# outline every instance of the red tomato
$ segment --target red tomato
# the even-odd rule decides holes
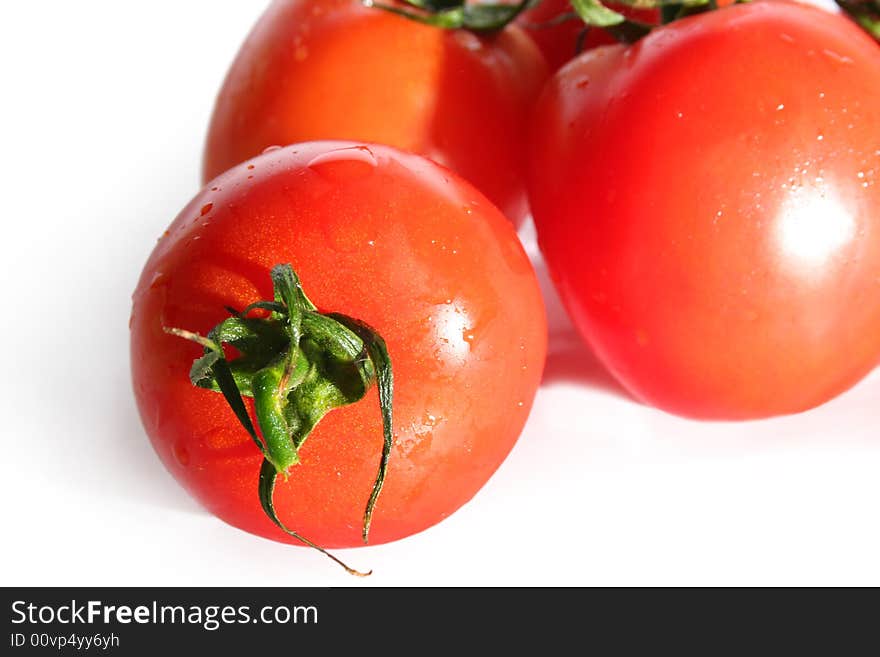
[[[273,145],[283,145],[315,139],[350,139],[384,143],[424,155],[455,170],[478,187],[516,224],[528,213],[523,173],[528,114],[547,76],[546,65],[535,44],[514,25],[495,35],[481,38],[467,31],[451,31],[423,25],[379,9],[365,7],[357,0],[275,0],[256,25],[233,64],[217,100],[207,140],[204,161],[204,181]]]
[[[529,187],[540,244],[562,297],[576,325],[610,371],[639,399],[676,413],[705,418],[749,418],[797,412],[819,404],[850,387],[877,364],[880,353],[880,58],[876,43],[845,18],[814,8],[786,3],[758,3],[732,7],[672,23],[630,47],[614,46],[584,54],[562,69],[548,85],[537,107]]]
[[[518,24],[525,28],[540,49],[552,70],[556,70],[577,55],[578,40],[588,27],[577,17],[557,23],[561,16],[574,13],[570,0],[541,0],[535,7],[523,12],[517,20]],[[612,1],[604,4],[632,19],[649,24],[658,24],[660,12],[656,9],[635,9],[625,6],[617,6]],[[603,45],[615,44],[616,40],[607,31],[597,28],[590,28],[586,33],[581,49],[585,51]]]
[[[131,328],[131,358],[134,390],[144,426],[167,469],[210,511],[237,528],[280,541],[296,542],[273,525],[261,509],[256,488],[262,456],[220,394],[190,385],[189,368],[201,348],[163,332],[163,327],[186,328],[204,334],[227,315],[224,306],[240,309],[259,299],[272,299],[271,266],[291,262],[309,296],[322,311],[340,312],[367,322],[385,337],[395,370],[394,447],[385,486],[373,516],[371,543],[391,541],[422,530],[451,514],[474,495],[505,458],[522,430],[541,376],[546,344],[546,327],[541,297],[533,270],[509,222],[480,193],[451,172],[420,157],[386,147],[342,142],[320,142],[292,146],[262,155],[225,173],[200,192],[174,221],[149,258],[135,292]],[[291,467],[289,480],[278,479],[274,503],[281,521],[326,548],[361,545],[361,521],[382,451],[382,427],[375,387],[360,402],[331,411],[316,427],[300,451],[301,463]]]

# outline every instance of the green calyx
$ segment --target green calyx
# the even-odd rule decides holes
[[[364,5],[393,13],[415,21],[445,29],[464,29],[479,34],[488,34],[502,30],[527,9],[537,6],[543,0],[525,0],[510,4],[500,4],[496,2],[468,3],[464,0],[403,0],[397,5],[374,0],[361,0]],[[646,36],[657,26],[628,18],[625,14],[610,8],[600,0],[569,0],[573,11],[559,16],[548,23],[529,26],[539,28],[570,20],[580,20],[585,26],[576,50],[579,52],[589,29],[603,29],[620,42],[630,44]],[[717,0],[614,0],[612,4],[637,9],[660,9],[660,26],[693,15],[718,9]],[[835,0],[837,5],[875,39],[880,41],[880,0]],[[735,0],[734,4],[744,4],[751,0]]]
[[[609,8],[599,0],[570,0],[576,16],[582,20],[587,29],[596,28],[605,30],[619,42],[631,44],[649,34],[656,26],[631,19],[619,12]],[[716,0],[614,0],[614,4],[635,9],[660,9],[660,24],[664,25],[688,16],[717,9]]]
[[[633,43],[650,33],[657,26],[630,19],[622,13],[609,8],[600,0],[570,0],[573,12],[564,14],[547,25],[568,20],[580,20],[586,25],[585,30],[581,37],[577,51],[579,52],[588,30],[592,28],[603,29],[620,42]],[[659,9],[661,26],[689,16],[719,9],[716,0],[613,0],[614,5],[638,9]],[[876,40],[880,41],[880,0],[835,0],[837,5]],[[735,0],[734,4],[746,4],[751,0]]]
[[[336,313],[320,313],[303,292],[299,279],[290,265],[277,265],[271,272],[275,299],[253,303],[240,312],[229,309],[232,315],[213,328],[206,337],[182,329],[166,328],[166,332],[196,342],[204,347],[204,355],[193,362],[190,373],[191,382],[196,386],[221,393],[264,457],[258,488],[261,505],[269,518],[283,531],[325,554],[354,575],[370,574],[355,571],[314,543],[283,524],[274,509],[274,492],[278,476],[288,477],[291,467],[299,463],[299,451],[313,429],[330,410],[360,401],[373,384],[377,384],[383,427],[383,446],[376,479],[365,506],[362,534],[363,542],[368,542],[372,514],[382,488],[393,443],[392,426],[393,373],[386,345],[377,332],[361,321]],[[243,396],[254,398],[256,428],[243,401]],[[236,348],[241,356],[227,361],[223,349],[224,342]],[[258,310],[269,316],[251,317]]]
[[[421,23],[444,29],[463,29],[479,34],[490,34],[501,30],[516,19],[526,9],[533,4],[536,0],[523,0],[515,4],[470,4],[463,0],[402,0],[402,6],[369,0],[361,0],[365,6],[387,11]]]
[[[469,3],[465,0],[403,0],[398,4],[389,4],[374,0],[362,0],[363,5],[387,11],[426,24],[445,29],[464,29],[479,34],[487,34],[500,31],[515,20],[524,11],[538,5],[542,0],[522,0],[516,3],[502,4],[495,2]],[[628,18],[623,14],[608,7],[600,0],[571,0],[572,11],[553,20],[550,24],[571,20],[579,20],[585,24],[585,30],[580,40],[581,44],[590,28],[604,29],[620,42],[632,43],[649,34],[654,26]],[[614,4],[640,9],[660,8],[663,24],[686,16],[716,8],[716,0],[614,0]]]
[[[880,43],[880,0],[836,0],[837,5],[876,40]]]

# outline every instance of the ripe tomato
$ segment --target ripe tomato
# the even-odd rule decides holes
[[[458,172],[484,193],[516,224],[528,213],[523,173],[528,114],[547,76],[546,64],[533,42],[518,28],[512,25],[495,35],[481,38],[463,30],[450,31],[424,25],[376,8],[366,8],[357,0],[275,0],[257,24],[234,61],[218,97],[207,139],[203,168],[205,181],[268,147],[318,139],[350,139],[384,143],[424,155]]]
[[[562,16],[574,13],[570,0],[541,0],[536,6],[522,13],[517,21],[528,33],[539,47],[552,71],[556,70],[577,55],[578,41],[584,33],[581,49],[585,51],[603,45],[613,44],[617,42],[608,32],[601,29],[591,28],[585,32],[586,26],[578,17],[561,21]],[[608,2],[603,4],[634,20],[653,25],[659,23],[659,11],[655,9],[637,9]]]
[[[135,292],[131,328],[132,381],[144,426],[165,467],[209,510],[235,527],[276,540],[294,542],[270,522],[260,506],[256,487],[263,457],[220,394],[191,386],[187,373],[201,349],[162,330],[174,326],[204,333],[228,315],[224,306],[240,310],[256,300],[273,298],[269,269],[279,263],[292,263],[305,291],[322,311],[340,312],[371,324],[385,338],[394,368],[394,447],[384,488],[372,519],[371,543],[389,542],[430,527],[470,499],[502,462],[522,430],[540,379],[546,347],[546,327],[541,297],[533,271],[510,224],[480,193],[453,173],[425,159],[386,147],[343,142],[316,142],[268,152],[221,175],[193,199],[172,224],[148,260]],[[382,423],[374,386],[362,401],[329,412],[309,436],[287,481],[278,478],[274,506],[283,522],[323,547],[361,545],[361,521],[383,447]]]
[[[537,106],[529,188],[540,244],[562,297],[576,325],[610,371],[638,398],[678,414],[707,418],[749,418],[797,412],[819,404],[850,387],[877,364],[880,353],[880,61],[877,44],[848,20],[813,7],[777,2],[740,5],[671,23],[630,47],[614,46],[586,53],[564,67],[548,85]]]

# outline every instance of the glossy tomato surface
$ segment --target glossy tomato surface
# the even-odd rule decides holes
[[[531,162],[530,195],[541,246],[564,302],[580,331],[612,373],[639,399],[679,414],[707,418],[749,418],[797,412],[819,404],[853,385],[878,363],[880,346],[880,47],[850,21],[818,9],[786,3],[759,3],[736,6],[675,22],[630,47],[613,46],[586,53],[563,68],[546,88],[537,111]]]
[[[305,290],[321,311],[341,312],[369,323],[385,337],[395,370],[394,448],[385,485],[372,520],[371,543],[387,542],[417,532],[445,518],[473,496],[505,458],[522,430],[541,376],[546,346],[546,323],[539,289],[532,269],[509,222],[478,191],[451,172],[420,157],[385,147],[339,142],[303,144],[267,153],[220,176],[192,200],[161,238],[144,269],[135,293],[131,327],[132,376],[137,402],[146,431],[167,469],[208,509],[233,526],[280,541],[293,542],[267,519],[258,502],[257,485],[261,455],[220,394],[191,386],[187,375],[201,348],[164,332],[162,327],[183,327],[204,334],[227,315],[224,306],[240,309],[259,299],[271,299],[270,267],[291,262]],[[325,547],[359,546],[363,511],[377,471],[382,444],[382,426],[375,386],[361,402],[331,411],[310,435],[288,480],[278,479],[275,504],[282,522]]]
[[[597,28],[588,28],[574,12],[570,0],[541,0],[537,5],[523,12],[517,20],[539,47],[551,70],[555,71],[576,56],[579,51],[586,51],[599,46],[617,43],[615,39],[608,31]],[[659,23],[659,11],[655,9],[635,9],[608,2],[603,4],[637,21],[649,24]]]
[[[283,145],[316,139],[350,139],[384,143],[424,155],[456,171],[477,186],[516,224],[528,213],[523,173],[528,114],[547,76],[546,64],[536,46],[518,27],[511,26],[496,35],[480,38],[467,31],[436,29],[376,8],[365,8],[359,0],[275,0],[258,22],[234,61],[218,97],[208,134],[203,167],[205,181],[272,145]]]

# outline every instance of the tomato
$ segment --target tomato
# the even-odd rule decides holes
[[[639,399],[678,414],[703,418],[753,418],[802,411],[826,401],[853,385],[877,364],[880,351],[880,55],[875,42],[843,17],[805,6],[776,2],[739,5],[678,21],[657,30],[631,47],[613,46],[586,53],[566,65],[547,86],[536,110],[529,190],[541,248],[571,318],[603,363]]]
[[[203,167],[205,181],[268,147],[318,139],[351,139],[383,143],[422,154],[456,171],[477,186],[516,224],[528,213],[523,173],[528,114],[547,76],[546,64],[533,42],[515,25],[492,36],[480,37],[466,31],[436,29],[376,8],[366,8],[357,0],[275,0],[257,23],[235,60],[218,96],[207,139]]]
[[[274,526],[261,508],[257,490],[262,455],[220,394],[191,386],[188,375],[192,361],[202,353],[198,347],[162,330],[173,327],[205,334],[228,314],[225,307],[241,310],[258,299],[272,299],[270,267],[289,262],[300,277],[304,291],[322,311],[340,312],[368,323],[385,338],[394,369],[394,446],[384,487],[373,516],[370,544],[395,540],[436,524],[470,499],[503,461],[522,430],[541,376],[546,347],[546,322],[536,277],[511,225],[480,192],[451,172],[423,158],[384,146],[318,141],[268,152],[219,176],[186,206],[157,244],[144,269],[133,298],[131,357],[133,385],[143,424],[161,460],[178,481],[211,512],[235,527],[275,540],[297,542]],[[375,385],[361,401],[332,411],[321,420],[302,447],[286,481],[279,477],[274,497],[276,512],[284,523],[325,548],[361,545],[361,523],[384,441]]]
[[[522,13],[517,21],[528,33],[539,47],[551,69],[555,71],[577,55],[579,38],[584,34],[581,50],[585,51],[603,45],[615,44],[616,40],[607,31],[596,28],[588,28],[574,13],[570,0],[541,0],[536,6]],[[659,23],[659,11],[655,9],[637,9],[608,2],[603,4],[634,20],[653,25]],[[561,21],[560,18],[566,14],[573,15],[572,19]]]

